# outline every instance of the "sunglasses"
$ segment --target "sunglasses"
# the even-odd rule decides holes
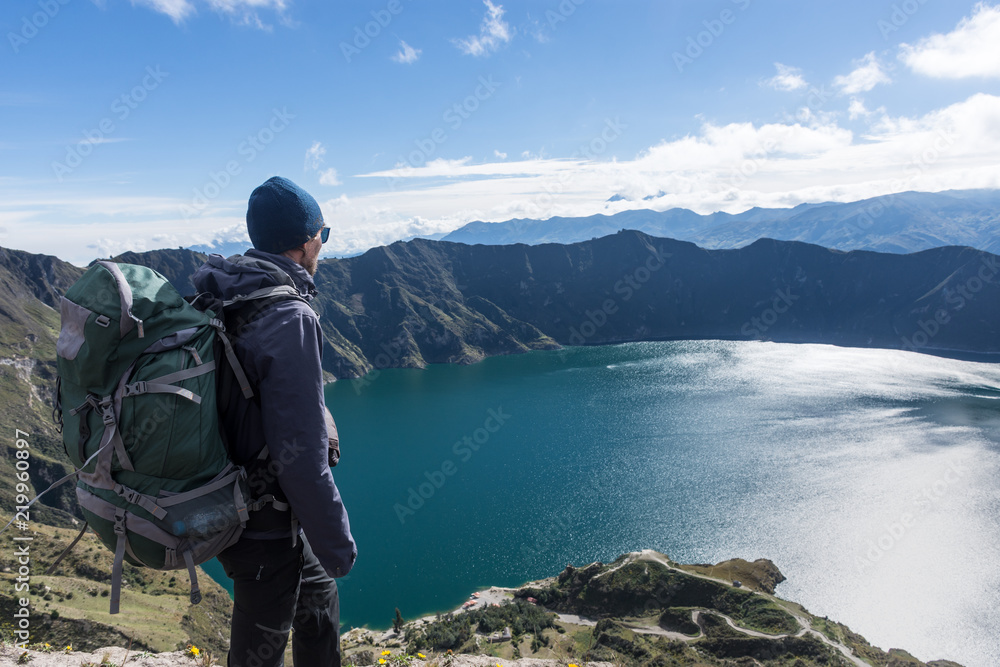
[[[321,242],[325,244],[328,240],[330,234],[331,228],[329,227],[323,227],[320,234]]]

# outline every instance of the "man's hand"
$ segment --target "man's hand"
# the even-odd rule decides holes
[[[330,467],[336,467],[339,461],[340,456],[339,437],[338,431],[333,417],[328,408],[325,408],[326,418],[327,435],[329,444],[328,459]]]

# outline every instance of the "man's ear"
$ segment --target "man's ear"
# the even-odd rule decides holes
[[[306,252],[305,243],[301,244],[301,245],[294,247],[282,252],[283,255],[287,255],[289,253],[297,251],[302,252],[304,255]]]

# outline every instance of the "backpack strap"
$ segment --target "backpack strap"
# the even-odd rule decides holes
[[[272,494],[266,494],[254,500],[247,508],[251,511],[258,511],[268,504],[272,505],[275,510],[283,512],[291,509],[289,504],[279,500]]]
[[[138,506],[145,510],[158,519],[162,520],[167,516],[167,512],[157,505],[156,500],[135,490],[120,484],[116,483],[112,490],[120,497],[130,503]],[[161,506],[164,503],[160,501]]]
[[[111,444],[107,443],[97,450],[84,462],[81,468],[69,474],[54,482],[45,490],[39,493],[24,506],[22,512],[26,511],[45,494],[77,476],[82,469],[86,467]],[[1,534],[8,529],[14,522],[18,518],[16,514],[0,531]]]
[[[259,289],[249,293],[235,296],[230,300],[215,301],[215,308],[221,303],[220,319],[214,319],[210,322],[217,330],[228,360],[244,397],[252,401],[260,408],[260,399],[255,393],[235,354],[231,341],[225,332],[232,329],[237,337],[240,329],[261,317],[272,305],[292,299],[301,301],[312,308],[308,300],[292,285],[285,284]],[[292,531],[292,547],[297,545],[298,522],[289,503],[278,499],[273,493],[267,493],[252,500],[244,510],[240,507],[241,517],[243,511],[257,512],[269,505],[278,512],[288,512]],[[266,442],[256,456],[256,462],[260,463],[267,460],[269,454]],[[194,303],[200,299],[202,295],[196,295],[190,302]],[[223,394],[228,397],[229,392],[224,389]]]
[[[53,399],[52,421],[56,424],[56,430],[60,435],[63,431],[63,410],[61,400],[61,388],[62,382],[61,375],[57,375],[56,380],[56,384]],[[69,457],[68,450],[66,450],[65,437],[63,443],[67,458]]]
[[[75,416],[81,413],[79,424],[78,453],[78,457],[81,461],[85,459],[85,446],[91,435],[91,431],[88,421],[88,413],[98,408],[99,400],[97,396],[92,394],[88,394],[86,401],[79,406],[70,410],[70,415]],[[64,450],[65,448],[65,438],[64,440]]]
[[[98,402],[97,406],[100,410],[105,429],[97,451],[103,452],[108,444],[113,444],[113,451],[108,451],[99,458],[94,473],[83,473],[80,468],[81,480],[93,486],[113,490],[114,482],[111,476],[112,456],[117,455],[119,462],[123,469],[132,472],[134,467],[126,451],[118,426],[118,415],[120,414],[123,389],[132,373],[135,366],[134,361],[123,374],[113,395],[105,397]],[[81,439],[81,459],[83,453]]]
[[[112,276],[117,286],[121,302],[120,335],[123,339],[134,326],[138,326],[138,338],[144,338],[143,321],[134,315],[132,311],[133,301],[132,289],[117,263],[105,260],[100,260],[96,262],[106,269]]]
[[[191,551],[186,549],[183,553],[183,557],[188,570],[191,583],[191,587],[190,600],[191,604],[199,604],[202,599],[199,586],[197,572]]]
[[[123,571],[123,567],[127,538],[125,524],[125,509],[116,508],[114,519],[114,532],[117,536],[117,540],[112,573],[112,587],[110,603],[110,614],[119,614],[120,607],[121,587]]]
[[[254,397],[254,393],[250,385],[250,382],[237,358],[229,338],[225,333],[225,325],[220,319],[213,319],[209,322],[216,330],[218,338],[221,340],[227,360],[235,375],[240,385],[241,391],[246,399],[250,399]]]
[[[201,404],[201,397],[188,390],[173,385],[174,383],[200,376],[216,370],[216,363],[212,361],[191,368],[179,371],[151,380],[141,381],[123,386],[121,397],[125,398],[150,393],[173,394],[192,401],[197,404]]]
[[[246,295],[238,295],[229,300],[223,301],[224,308],[237,304],[266,298],[276,296],[283,296],[295,298],[306,301],[295,287],[290,285],[280,285],[259,289]]]
[[[231,463],[220,474],[218,480],[193,490],[182,493],[172,494],[165,498],[161,498],[156,501],[160,507],[170,507],[211,493],[217,490],[233,484],[239,476],[245,477],[246,473],[244,469]],[[249,508],[244,501],[238,485],[233,485],[236,490],[234,497],[236,509],[242,519],[246,521],[246,513]]]
[[[85,522],[83,528],[77,536],[71,543],[56,559],[46,570],[44,573],[47,576],[52,574],[61,562],[84,536],[89,526],[89,523]]]

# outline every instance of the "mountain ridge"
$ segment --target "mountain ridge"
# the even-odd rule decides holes
[[[709,249],[739,248],[761,238],[803,241],[841,250],[862,249],[896,253],[908,253],[939,246],[966,245],[995,253],[1000,251],[1000,190],[979,189],[939,192],[902,192],[851,202],[804,203],[792,208],[780,209],[755,207],[738,214],[719,212],[703,215],[681,208],[658,211],[647,209],[626,210],[612,215],[600,214],[583,217],[554,217],[543,220],[517,219],[493,223],[473,221],[444,236],[442,240],[475,244],[548,243],[570,243],[607,235],[622,229],[634,229],[656,236],[664,236],[690,241]]]
[[[706,249],[688,241],[654,237],[630,229],[596,239],[567,244],[487,246],[418,239],[378,247],[356,257],[321,260],[315,279],[319,293],[314,303],[325,333],[324,369],[335,378],[357,378],[384,368],[419,368],[431,363],[473,363],[488,356],[558,348],[562,345],[607,344],[644,340],[719,339],[829,344],[896,349],[992,359],[1000,353],[1000,312],[987,306],[1000,297],[1000,257],[971,247],[943,246],[907,254],[836,250],[804,242],[761,239],[738,249]],[[10,252],[17,266],[37,267],[26,277],[8,279],[7,314],[20,332],[37,326],[22,312],[28,302],[45,309],[82,270],[54,259],[30,260]],[[125,254],[114,259],[143,264],[162,272],[184,295],[194,293],[189,277],[207,256],[184,248]]]

